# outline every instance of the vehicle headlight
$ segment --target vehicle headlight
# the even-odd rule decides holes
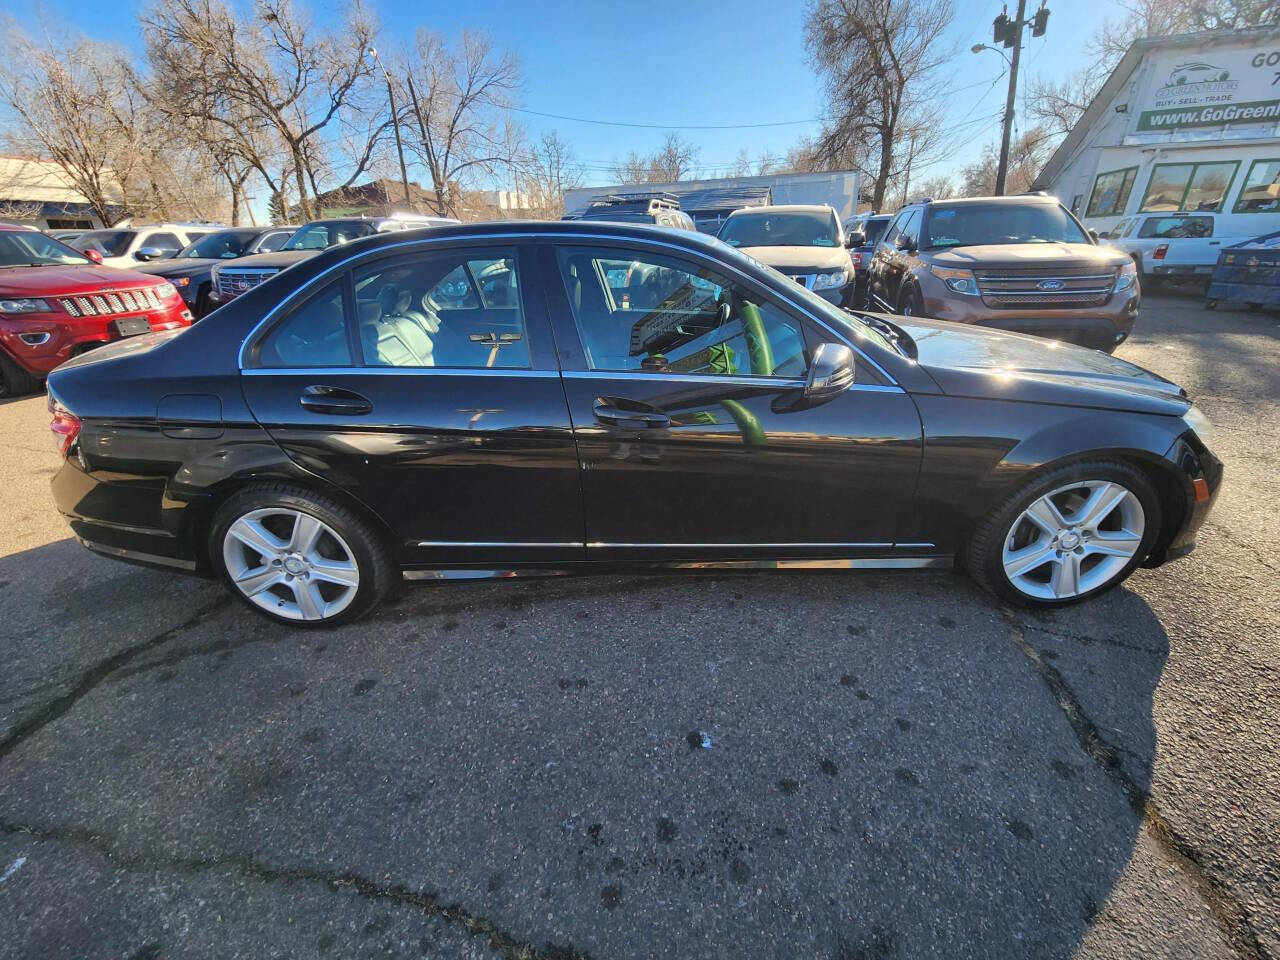
[[[23,298],[21,299],[0,299],[0,313],[7,314],[26,314],[48,312],[52,309],[44,299],[36,298]]]
[[[1193,405],[1187,411],[1182,418],[1185,425],[1194,432],[1206,448],[1212,449],[1215,431],[1212,424],[1201,409]]]
[[[1119,268],[1119,271],[1113,288],[1113,292],[1121,292],[1129,289],[1133,287],[1137,280],[1137,269],[1136,264],[1132,261],[1130,261]]]
[[[820,273],[815,276],[813,289],[816,290],[837,288],[846,285],[848,278],[848,270],[840,269],[842,270],[833,271],[826,273]]]
[[[979,290],[972,270],[949,268],[930,265],[929,270],[936,276],[943,281],[952,292],[967,295],[979,295]]]
[[[175,277],[169,282],[176,288],[186,288],[190,283],[190,277]]]
[[[177,290],[173,283],[169,282],[165,282],[158,285],[155,289],[156,295],[162,299],[169,299],[177,296]]]

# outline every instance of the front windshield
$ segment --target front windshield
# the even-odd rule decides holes
[[[1089,243],[1088,237],[1061,205],[1048,203],[968,203],[949,207],[939,204],[930,207],[919,246],[924,249],[979,245],[1039,243]]]
[[[807,211],[771,212],[763,211],[735,214],[725,221],[718,238],[733,247],[788,246],[838,247],[839,233],[836,218],[832,212]]]
[[[351,220],[349,221],[332,221],[311,223],[300,228],[281,249],[286,250],[320,250],[375,233],[375,226],[369,221]]]
[[[11,267],[76,264],[91,263],[89,259],[59,241],[36,231],[0,231],[0,267]]]
[[[176,259],[232,259],[242,256],[259,232],[254,230],[231,230],[208,234],[190,244],[177,254]]]
[[[95,250],[102,255],[115,257],[124,255],[137,232],[130,230],[94,230],[80,235],[73,241],[72,246],[79,251]]]

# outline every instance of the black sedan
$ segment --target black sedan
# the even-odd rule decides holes
[[[297,228],[293,226],[270,226],[266,227],[233,228],[205,235],[181,250],[172,257],[150,265],[134,268],[136,271],[164,277],[175,285],[197,321],[217,305],[209,300],[212,268],[218,263],[251,255],[276,251],[288,241]]]
[[[311,625],[351,619],[377,606],[400,580],[625,567],[789,567],[920,568],[960,564],[983,586],[1010,602],[1047,606],[1073,602],[1112,588],[1140,564],[1154,566],[1190,551],[1222,481],[1207,422],[1176,385],[1107,354],[989,329],[846,313],[756,261],[698,233],[581,222],[465,225],[374,236],[332,249],[272,278],[183,333],[143,336],[82,355],[49,378],[53,428],[65,458],[52,483],[56,502],[85,547],[119,559],[218,577],[251,608],[281,621]]]

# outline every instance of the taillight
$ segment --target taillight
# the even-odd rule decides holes
[[[1163,260],[1168,252],[1169,246],[1168,244],[1161,244],[1156,247],[1153,253],[1153,259],[1158,260]]]
[[[61,404],[51,392],[48,401],[48,409],[52,417],[50,429],[53,434],[60,455],[66,457],[78,436],[82,428],[81,420]]]

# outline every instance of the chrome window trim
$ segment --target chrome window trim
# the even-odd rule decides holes
[[[245,376],[289,375],[310,376],[368,375],[379,376],[440,376],[444,375],[465,376],[550,377],[559,377],[561,371],[550,369],[468,367],[414,367],[382,366],[349,366],[335,367],[244,368],[239,372]]]
[[[273,307],[250,330],[242,342],[238,352],[238,368],[246,373],[245,355],[248,347],[264,327],[271,323],[279,312],[332,274],[344,269],[366,257],[372,258],[403,247],[429,247],[447,243],[487,243],[491,241],[545,239],[572,244],[580,240],[631,243],[668,249],[689,255],[700,256],[722,269],[749,283],[760,285],[760,281],[741,272],[736,266],[714,258],[709,253],[687,246],[654,239],[604,234],[575,234],[544,231],[522,231],[486,234],[417,237],[413,239],[387,245],[370,252],[356,252],[325,269]],[[772,291],[790,306],[852,349],[895,387],[899,386],[895,378],[847,336],[839,332],[803,305],[776,291]]]

